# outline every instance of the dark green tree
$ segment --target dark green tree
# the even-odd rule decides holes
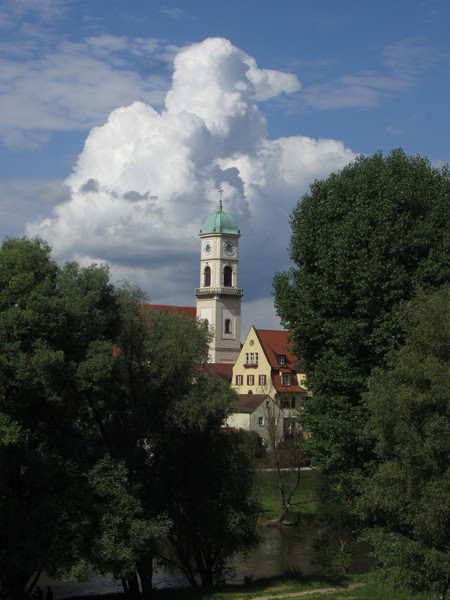
[[[207,360],[209,335],[207,326],[182,315],[154,312],[146,306],[141,292],[125,287],[119,291],[110,286],[107,268],[93,266],[83,269],[73,262],[61,268],[50,259],[50,248],[40,240],[6,240],[0,249],[0,560],[0,598],[21,598],[43,571],[68,578],[110,572],[122,580],[129,594],[151,593],[153,560],[170,541],[175,553],[183,546],[197,551],[179,564],[209,584],[221,576],[232,553],[246,549],[256,540],[252,465],[234,437],[221,434],[220,426],[234,406],[234,395],[228,384],[199,377],[199,366]]]
[[[80,389],[77,370],[89,353],[92,345],[104,341],[111,347],[117,324],[115,301],[107,270],[99,266],[81,270],[73,264],[62,268],[50,259],[50,247],[40,240],[4,240],[0,250],[0,538],[0,593],[2,597],[20,596],[33,575],[38,575],[44,568],[49,571],[63,565],[71,538],[78,504],[84,498],[85,484],[82,473],[95,463],[96,453],[94,448],[87,453],[85,416],[89,411],[88,399]]]
[[[139,496],[145,521],[153,524],[153,538],[135,552],[133,569],[120,572],[126,592],[151,594],[154,557],[158,552],[170,522],[168,518],[167,499],[165,492],[165,470],[170,468],[165,459],[165,447],[169,441],[168,432],[171,411],[191,390],[195,377],[196,366],[206,360],[208,353],[208,329],[183,314],[172,315],[166,312],[155,312],[145,304],[145,297],[138,289],[124,288],[119,295],[122,319],[121,331],[117,341],[112,380],[104,382],[101,389],[95,391],[98,400],[95,406],[95,413],[104,442],[111,455],[125,464],[129,489]],[[108,401],[103,401],[105,388],[109,387]],[[94,356],[90,367],[97,369],[96,360]]]
[[[162,556],[166,563],[180,569],[192,585],[197,585],[198,578],[202,585],[211,586],[222,581],[229,572],[229,560],[238,552],[244,553],[257,544],[256,524],[260,509],[256,496],[256,466],[254,458],[248,451],[248,442],[241,433],[221,431],[221,427],[236,405],[235,392],[221,380],[199,376],[188,395],[173,407],[168,425],[163,466],[160,477],[164,481],[165,501],[172,524],[169,535],[169,544]]]
[[[116,405],[106,429],[115,440],[114,449],[126,462],[131,483],[140,486],[145,517],[170,527],[165,546],[156,544],[137,558],[136,567],[144,593],[150,592],[153,560],[157,557],[181,569],[192,584],[196,583],[198,574],[203,584],[212,584],[223,574],[227,559],[236,552],[245,550],[255,541],[256,507],[253,496],[254,473],[252,464],[233,436],[226,436],[219,431],[226,417],[234,408],[235,397],[229,385],[217,380],[210,380],[199,374],[199,366],[207,360],[209,333],[205,324],[196,322],[184,315],[153,311],[135,299],[131,304],[127,299],[124,305],[125,320],[118,346],[116,365],[120,385],[116,387]]]
[[[369,390],[365,398],[371,416],[367,427],[376,440],[375,451],[381,463],[365,483],[360,505],[363,516],[371,527],[366,535],[382,565],[382,571],[393,584],[405,585],[414,591],[435,592],[441,600],[445,598],[450,584],[450,286],[446,285],[438,291],[426,294],[420,292],[405,312],[406,339],[404,344],[390,356],[388,368],[375,371],[369,381]]]
[[[292,232],[290,254],[295,266],[288,272],[276,275],[274,283],[276,307],[285,327],[291,331],[295,352],[303,359],[307,373],[307,384],[314,394],[306,406],[306,423],[312,434],[308,450],[315,464],[320,467],[327,482],[325,489],[344,506],[352,507],[363,477],[373,463],[373,441],[365,429],[368,411],[361,398],[373,367],[385,366],[388,350],[402,342],[404,332],[399,317],[400,307],[411,297],[416,286],[436,287],[450,279],[450,180],[448,168],[433,168],[425,158],[407,156],[399,149],[384,157],[379,153],[367,158],[361,157],[341,171],[313,184],[310,192],[300,200],[291,218]]]

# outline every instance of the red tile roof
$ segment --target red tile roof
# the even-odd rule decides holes
[[[278,392],[287,393],[306,393],[306,389],[298,385],[297,380],[297,373],[303,372],[297,357],[292,353],[290,343],[290,332],[283,330],[269,330],[255,329],[256,334],[268,359],[272,372],[272,381],[275,388]],[[288,386],[282,385],[280,373],[291,373],[292,377],[292,385]],[[279,363],[279,356],[284,356],[286,361],[282,364]]]
[[[297,380],[296,374],[292,372],[292,385],[286,386],[287,385],[282,385],[281,380],[281,376],[277,373],[272,373],[272,381],[274,386],[277,391],[285,394],[294,393],[302,393],[306,394],[308,390],[298,385]]]
[[[239,394],[238,398],[237,407],[237,412],[242,413],[251,413],[258,408],[263,401],[268,395],[262,394]]]
[[[297,357],[291,353],[289,341],[290,333],[284,330],[271,330],[255,329],[256,333],[269,361],[271,367],[278,369],[282,366],[286,368],[293,369],[298,361]],[[286,356],[286,363],[283,365],[279,365],[278,360],[279,356]]]
[[[218,377],[227,381],[231,382],[232,378],[232,374],[233,364],[221,363],[206,363],[202,365],[198,365],[196,370],[198,374],[203,373],[212,378]]]
[[[154,304],[143,304],[142,307],[148,310],[152,310],[156,312],[167,312],[173,314],[185,314],[195,320],[196,318],[196,307],[182,306],[177,306]]]

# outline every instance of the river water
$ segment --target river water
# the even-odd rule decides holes
[[[261,544],[251,552],[246,562],[242,557],[237,557],[234,563],[235,575],[232,581],[236,583],[243,583],[245,576],[255,579],[289,573],[309,575],[321,571],[321,566],[313,561],[313,545],[316,532],[314,528],[305,526],[299,527],[266,527],[260,528]],[[79,596],[117,592],[122,592],[121,584],[107,577],[95,577],[86,582],[78,584],[57,582],[41,578],[40,587],[51,585],[56,599]],[[160,571],[156,571],[153,580],[155,588],[179,587],[188,585],[186,580],[183,576]],[[373,560],[364,553],[360,547],[352,565],[352,571],[357,572],[367,571],[374,565]]]

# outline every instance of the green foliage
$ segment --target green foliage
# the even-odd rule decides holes
[[[373,442],[364,429],[368,411],[360,399],[372,369],[385,364],[388,351],[400,343],[404,334],[399,318],[400,308],[412,295],[416,286],[435,287],[450,279],[450,176],[447,168],[434,169],[425,158],[406,156],[400,149],[384,158],[380,153],[368,158],[361,157],[338,173],[311,185],[311,193],[304,196],[293,213],[290,252],[295,265],[290,272],[276,275],[274,283],[276,306],[285,326],[292,332],[295,352],[303,359],[307,373],[307,383],[314,395],[306,406],[307,425],[312,432],[309,451],[316,464],[320,464],[328,476],[335,493],[357,494],[361,479],[373,459]]]
[[[50,260],[50,246],[39,240],[4,240],[0,250],[0,428],[2,438],[0,449],[0,575],[1,595],[7,597],[13,593],[20,593],[30,576],[44,568],[51,570],[62,566],[66,560],[73,560],[64,549],[74,540],[72,523],[79,517],[78,506],[84,504],[85,485],[82,475],[95,458],[95,451],[85,452],[88,446],[84,433],[88,430],[86,420],[89,410],[89,399],[77,377],[77,370],[86,358],[91,345],[101,340],[106,342],[102,351],[111,353],[113,331],[116,325],[107,309],[115,304],[106,269],[94,266],[84,271],[72,266],[61,268]]]
[[[390,356],[388,369],[376,371],[370,379],[368,392],[365,397],[371,416],[368,427],[376,440],[375,450],[381,462],[372,476],[366,481],[361,502],[361,510],[373,529],[369,529],[367,535],[385,569],[384,573],[395,583],[405,584],[414,590],[432,591],[444,595],[449,587],[450,559],[450,285],[431,293],[419,292],[405,312],[406,342]]]
[[[20,434],[21,430],[17,422],[13,421],[8,415],[0,413],[0,444],[5,446],[10,444],[14,444],[18,442],[20,438]]]
[[[140,291],[126,286],[119,291],[110,286],[108,269],[93,265],[84,269],[73,263],[60,267],[50,259],[50,248],[40,240],[6,240],[0,249],[0,540],[0,598],[22,595],[30,577],[44,570],[51,575],[80,578],[92,571],[120,576],[129,592],[139,592],[138,575],[143,594],[150,593],[154,557],[170,547],[172,560],[177,561],[194,584],[199,573],[203,583],[214,583],[224,574],[229,557],[254,545],[258,505],[254,496],[254,461],[239,435],[221,434],[221,425],[234,408],[236,396],[227,383],[198,375],[198,365],[207,360],[210,335],[207,326],[186,316],[152,312]]]
[[[337,502],[332,499],[326,499],[319,504],[317,519],[318,526],[318,535],[314,545],[314,549],[315,557],[318,561],[329,573],[342,574],[348,574],[350,568],[352,563],[355,550],[355,538],[353,534],[356,526],[355,519],[350,502]]]
[[[188,435],[194,432],[202,433],[207,432],[214,435],[222,426],[228,416],[234,411],[236,403],[236,394],[228,385],[224,385],[220,379],[210,379],[205,376],[200,376],[185,396],[181,398],[171,409],[169,416],[172,424],[180,431]]]
[[[203,585],[213,585],[223,580],[230,560],[237,552],[245,552],[257,543],[256,526],[260,508],[255,494],[256,476],[255,466],[239,433],[220,433],[217,428],[200,430],[196,428],[186,435],[173,437],[169,451],[170,475],[166,480],[168,514],[173,523],[169,536],[170,546],[164,555],[166,562],[175,565],[182,570],[191,584],[195,585],[198,574]]]
[[[105,572],[105,565],[117,578],[126,576],[133,572],[136,567],[137,557],[152,555],[155,549],[162,541],[168,530],[168,521],[163,519],[151,521],[145,519],[141,501],[139,488],[134,489],[130,484],[127,471],[123,464],[107,456],[95,465],[88,475],[89,495],[94,504],[95,510],[90,514],[91,521],[90,526],[96,534],[90,547],[90,558],[93,569],[98,572]]]
[[[254,542],[257,508],[253,496],[254,479],[252,462],[235,436],[222,435],[220,431],[223,422],[234,409],[236,395],[224,381],[198,376],[198,365],[207,360],[209,335],[208,328],[184,315],[156,312],[136,302],[137,293],[127,289],[121,296],[122,329],[117,344],[118,351],[114,363],[114,384],[106,405],[97,405],[109,451],[126,465],[130,488],[138,489],[145,520],[158,524],[163,517],[169,525],[168,542],[162,546],[155,542],[150,550],[135,553],[141,579],[151,569],[152,554],[180,567],[193,585],[199,574],[203,583],[212,584],[223,574],[227,561],[235,552],[244,550]]]

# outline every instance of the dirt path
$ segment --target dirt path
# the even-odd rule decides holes
[[[363,583],[356,583],[346,586],[333,587],[325,588],[321,588],[312,590],[308,590],[300,592],[294,592],[282,594],[283,593],[278,594],[275,592],[274,594],[265,596],[259,596],[256,600],[295,600],[308,597],[317,594],[326,594],[351,590],[360,587],[364,585]]]

